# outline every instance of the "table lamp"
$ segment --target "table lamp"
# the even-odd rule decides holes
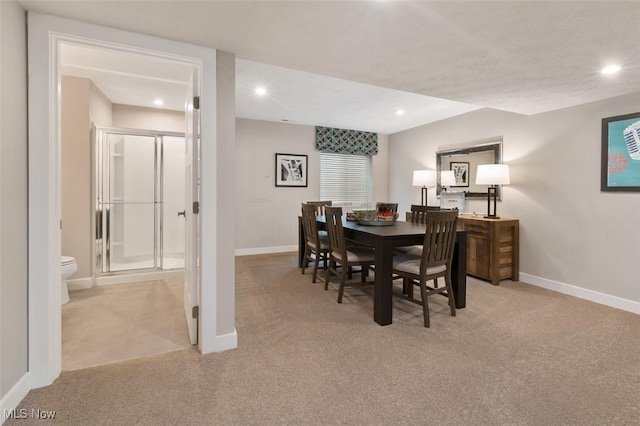
[[[490,185],[488,189],[488,193],[487,214],[484,218],[495,219],[499,219],[496,213],[497,199],[497,185],[510,184],[509,166],[502,164],[487,164],[485,165],[478,165],[475,184],[480,185]],[[491,213],[491,198],[493,195],[493,213]]]
[[[442,171],[441,174],[440,184],[442,188],[443,192],[447,190],[447,187],[454,186],[456,185],[455,175],[454,171],[450,170],[446,170],[448,171]]]
[[[437,180],[437,175],[436,171],[432,170],[413,170],[413,186],[421,186],[421,202],[423,206],[426,206],[427,198],[427,193],[428,187],[435,187]]]

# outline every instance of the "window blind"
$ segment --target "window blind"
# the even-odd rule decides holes
[[[371,156],[328,153],[320,153],[320,199],[325,200],[330,200],[334,203],[350,203],[355,204],[370,203],[372,198],[371,181]]]

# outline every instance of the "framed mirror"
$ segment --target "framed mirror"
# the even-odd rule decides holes
[[[445,188],[449,192],[464,192],[467,199],[480,198],[486,199],[487,195],[488,185],[475,185],[477,166],[483,164],[502,164],[502,137],[497,137],[458,147],[446,148],[436,152],[436,159],[438,178],[436,193],[439,198],[442,188],[440,182],[441,171],[449,170],[453,170],[456,181],[456,185]],[[499,200],[501,200],[501,189],[498,185],[497,195]]]

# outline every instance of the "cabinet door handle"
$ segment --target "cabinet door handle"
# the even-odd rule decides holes
[[[186,210],[184,210],[182,211],[177,213],[178,217],[182,216],[186,218]]]

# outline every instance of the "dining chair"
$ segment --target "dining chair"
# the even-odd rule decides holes
[[[409,222],[416,223],[426,223],[426,216],[428,212],[439,211],[441,207],[418,205],[411,205],[410,209]],[[421,255],[422,251],[422,245],[414,245],[410,246],[398,247],[394,251],[398,254],[406,254]]]
[[[425,218],[425,235],[422,252],[420,256],[413,254],[404,254],[393,257],[393,273],[403,278],[403,293],[394,292],[393,295],[423,306],[424,327],[430,327],[428,297],[437,294],[445,294],[448,298],[451,316],[456,316],[454,295],[451,289],[451,273],[458,215],[457,210],[449,210],[445,211],[429,211]],[[413,286],[420,286],[421,300],[415,299],[413,295]],[[438,278],[444,278],[445,283],[444,287],[437,287]],[[427,282],[434,280],[434,287],[427,286]]]
[[[433,211],[439,211],[441,207],[433,206],[415,205],[411,205],[410,210],[410,222],[417,223],[425,223],[426,219],[426,213]]]
[[[330,200],[326,201],[306,201],[308,202],[305,204],[310,204],[316,207],[316,216],[324,216],[325,212],[324,210],[325,206],[332,206],[332,202],[333,201]],[[326,230],[319,230],[318,232],[321,239],[328,240],[328,235]]]
[[[340,277],[337,303],[342,303],[342,300],[347,278],[353,266],[360,266],[361,280],[358,286],[367,285],[366,279],[368,275],[369,267],[375,263],[375,254],[372,248],[364,246],[360,246],[348,245],[345,238],[342,220],[342,208],[325,206],[325,216],[329,239],[330,252],[329,255],[329,265],[325,281],[325,290],[327,290],[332,273]],[[336,268],[339,263],[340,271]]]
[[[305,240],[305,249],[302,267],[302,274],[304,274],[309,261],[314,263],[312,282],[315,283],[317,278],[317,272],[320,261],[323,260],[325,269],[327,266],[327,260],[330,247],[328,239],[320,237],[317,224],[316,215],[317,209],[315,205],[302,203],[302,213],[303,229]]]
[[[306,205],[307,204],[308,204],[316,206],[316,216],[321,216],[325,214],[324,210],[325,206],[332,206],[332,201],[328,200],[330,201],[307,201]]]

